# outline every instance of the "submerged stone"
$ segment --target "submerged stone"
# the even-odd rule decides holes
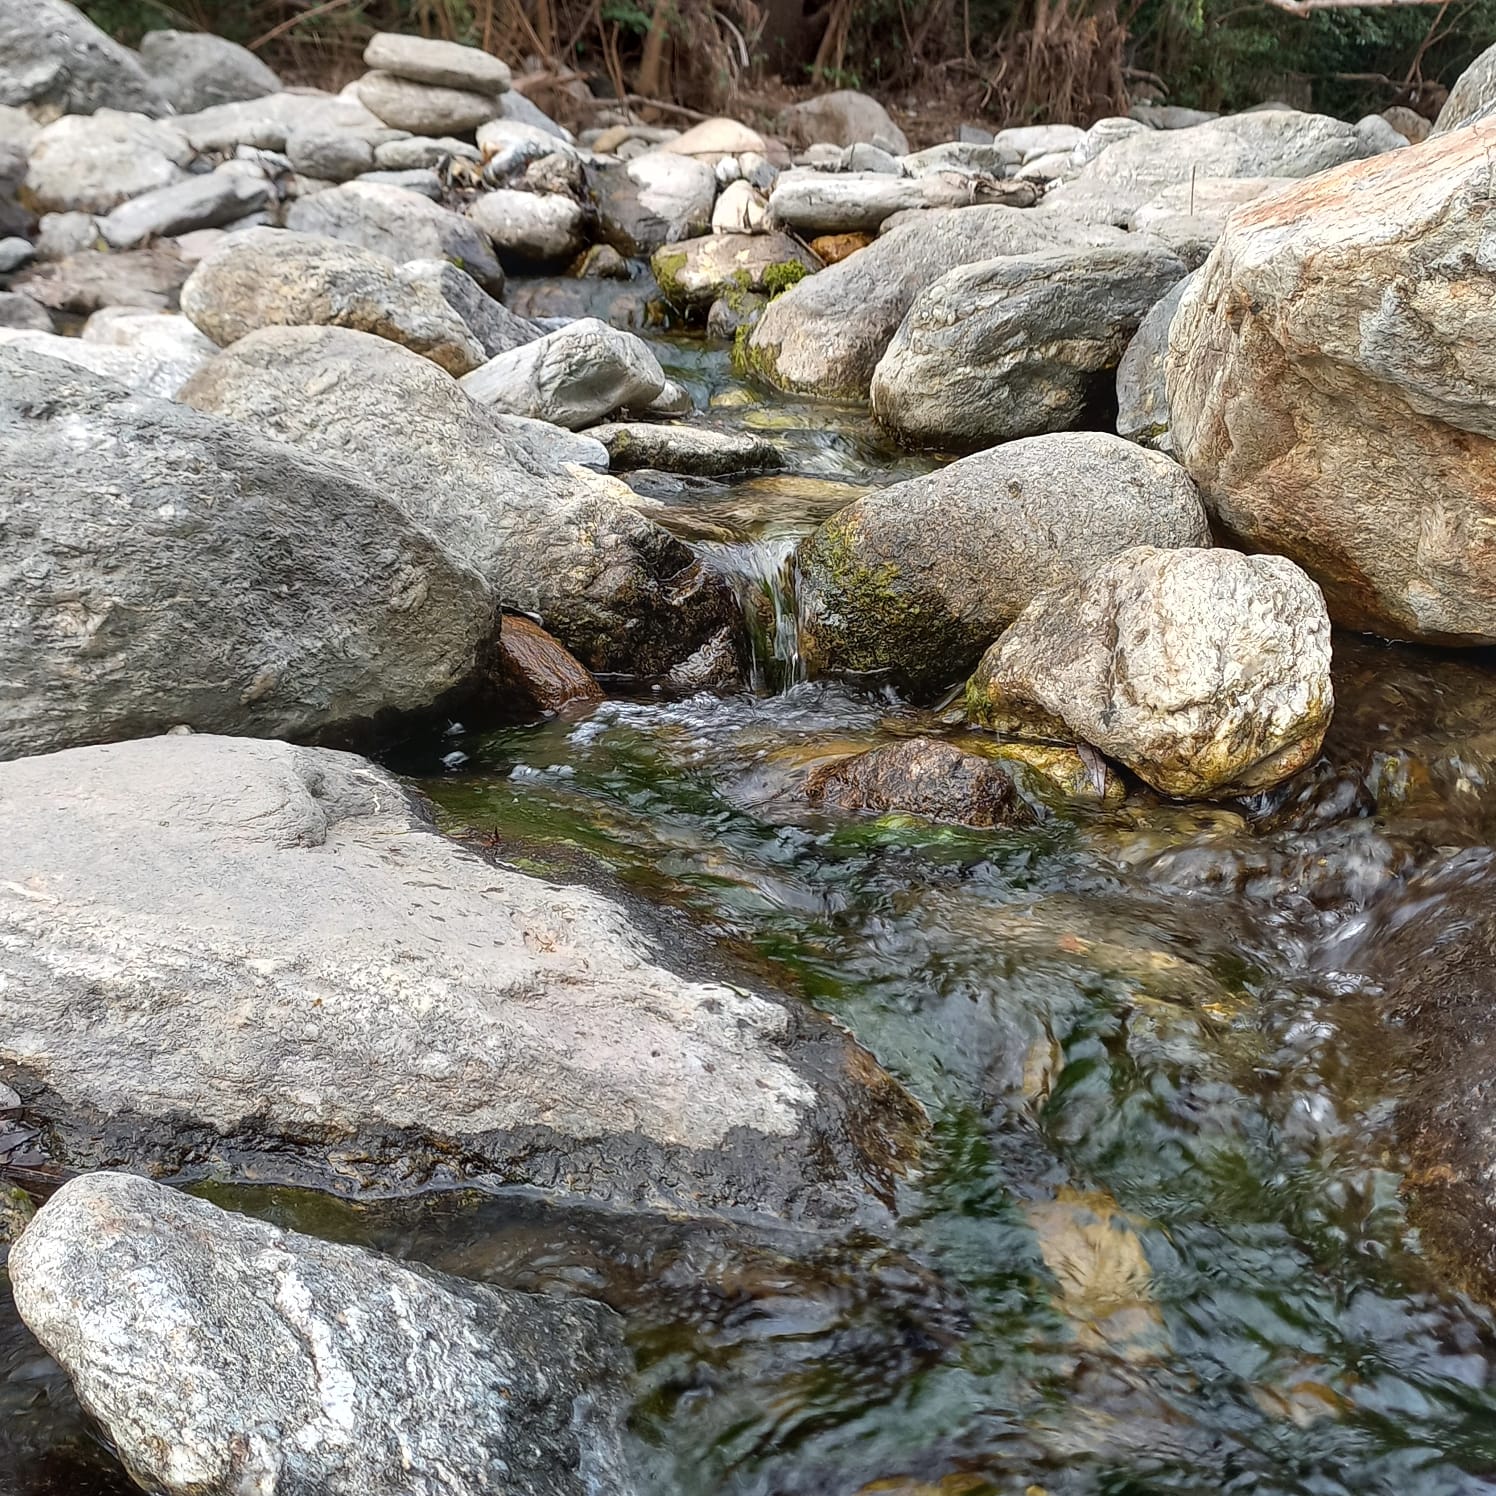
[[[830,762],[813,770],[805,782],[805,795],[812,804],[855,810],[908,812],[935,820],[985,828],[1031,825],[1036,819],[1034,812],[1019,794],[1010,775],[999,761],[933,737],[916,737]]]

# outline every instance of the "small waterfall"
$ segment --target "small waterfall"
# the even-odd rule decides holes
[[[800,652],[800,621],[795,592],[793,552],[800,537],[791,534],[734,541],[703,541],[697,546],[703,557],[734,586],[746,623],[750,650],[750,684],[754,690],[764,694],[782,692],[806,678]]]

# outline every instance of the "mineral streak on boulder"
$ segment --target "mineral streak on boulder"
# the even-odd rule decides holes
[[[633,1492],[621,1436],[627,1358],[615,1316],[597,1304],[505,1291],[399,1263],[354,1246],[333,1244],[250,1219],[130,1174],[102,1173],[72,1179],[45,1205],[9,1258],[17,1309],[44,1347],[59,1361],[137,1483],[164,1496],[244,1496],[250,1492],[316,1491],[324,1496],[568,1496]]]

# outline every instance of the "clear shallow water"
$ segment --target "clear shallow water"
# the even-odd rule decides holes
[[[973,832],[901,818],[812,813],[797,794],[807,767],[833,754],[945,724],[889,698],[795,678],[779,564],[795,537],[851,495],[929,466],[886,449],[853,412],[744,399],[719,352],[682,339],[658,346],[716,425],[773,429],[790,471],[734,484],[634,477],[666,521],[771,600],[758,694],[609,701],[583,715],[417,744],[399,765],[432,793],[446,825],[522,867],[679,909],[760,979],[836,1016],[923,1101],[933,1144],[889,1240],[740,1239],[705,1227],[641,1222],[519,1198],[437,1197],[367,1208],[264,1187],[214,1190],[220,1203],[498,1284],[601,1297],[622,1312],[638,1366],[633,1429],[657,1496],[848,1496],[863,1489],[933,1494],[1227,1492],[1427,1496],[1496,1490],[1496,1315],[1438,1282],[1408,1224],[1389,1118],[1404,1079],[1351,956],[1362,908],[1396,901],[1410,871],[1496,838],[1496,676],[1488,662],[1336,640],[1338,714],[1321,763],[1275,794],[1215,807],[1175,807],[1135,791],[1120,809],[1069,812],[1023,832]],[[0,1492],[115,1494],[132,1489],[83,1424],[58,1373],[0,1305]]]

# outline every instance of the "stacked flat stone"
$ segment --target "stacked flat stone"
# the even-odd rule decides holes
[[[451,42],[380,32],[370,40],[363,57],[370,70],[353,87],[360,102],[387,125],[419,135],[437,135],[467,132],[500,114],[499,96],[511,89],[511,73],[506,63],[481,50]]]

